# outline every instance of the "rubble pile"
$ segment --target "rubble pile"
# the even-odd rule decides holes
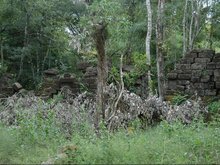
[[[178,106],[174,106],[162,101],[156,96],[150,96],[146,99],[143,99],[139,96],[124,89],[121,99],[119,101],[117,106],[115,108],[115,102],[118,97],[118,89],[112,84],[105,89],[106,100],[105,104],[106,108],[105,112],[106,116],[105,122],[109,130],[116,130],[121,127],[127,128],[130,123],[135,120],[141,120],[144,126],[156,123],[162,120],[166,120],[169,122],[179,120],[187,124],[191,123],[193,120],[197,119],[203,114],[207,113],[206,109],[200,102],[200,100],[192,101],[194,100],[189,100]],[[76,97],[71,94],[65,99],[58,94],[55,98],[49,101],[45,101],[40,97],[35,96],[34,93],[29,93],[23,96],[16,94],[8,98],[4,104],[0,106],[0,121],[8,125],[18,125],[18,115],[25,115],[26,119],[41,112],[42,117],[48,117],[49,113],[54,112],[57,121],[61,124],[63,132],[68,136],[81,127],[81,125],[86,123],[93,127],[96,109],[96,103],[95,98],[90,96],[89,92],[84,92]]]

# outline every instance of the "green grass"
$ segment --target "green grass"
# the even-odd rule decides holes
[[[30,139],[22,137],[24,135],[19,133],[23,128],[11,128],[0,126],[0,163],[22,163],[24,164],[35,163],[39,164],[51,158],[55,158],[60,147],[67,145],[72,145],[77,146],[77,150],[72,152],[68,158],[56,160],[56,163],[66,163],[89,164],[147,164],[151,163],[162,164],[188,164],[201,163],[205,164],[212,163],[220,163],[220,128],[218,122],[212,123],[208,125],[201,122],[191,124],[187,126],[179,123],[170,124],[163,122],[155,127],[149,128],[145,131],[137,130],[130,131],[129,133],[122,130],[111,135],[103,130],[102,138],[98,138],[93,134],[83,134],[75,133],[70,141],[68,140],[64,140],[63,137],[56,137],[53,139],[45,139],[44,141],[36,140],[30,141]],[[26,133],[25,136],[29,136]]]
[[[202,124],[195,124],[191,126],[185,126],[181,124],[177,123],[173,125],[168,125],[167,123],[163,123],[156,127],[157,128],[152,128],[144,132],[135,132],[129,135],[125,133],[121,132],[114,135],[108,136],[101,139],[91,140],[81,138],[77,138],[73,141],[79,148],[76,154],[74,161],[71,163],[99,164],[99,163],[110,164],[146,164],[153,163],[172,164],[183,163],[187,164],[192,163],[216,163],[220,162],[220,143],[218,139],[220,138],[220,128],[213,126],[206,126]]]
[[[18,129],[12,128],[8,128],[1,126],[0,129],[0,164],[25,164],[36,163],[40,163],[43,161],[41,160],[46,160],[51,156],[55,154],[56,154],[57,149],[62,143],[63,142],[59,143],[58,141],[55,142],[54,140],[48,141],[50,140],[44,141],[38,141],[40,142],[27,140],[25,137],[21,137],[20,130]]]

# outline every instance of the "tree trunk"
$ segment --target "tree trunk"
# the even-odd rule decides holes
[[[112,114],[107,121],[109,123],[108,128],[109,131],[113,131],[112,126],[112,118],[115,117],[116,113],[118,109],[118,106],[119,102],[121,99],[123,95],[124,90],[124,86],[123,73],[122,69],[123,67],[123,54],[121,54],[120,63],[120,91],[117,99],[115,103],[114,104],[113,108],[113,112]]]
[[[0,50],[1,56],[1,65],[3,68],[4,64],[4,59],[3,46],[3,41],[1,39],[1,46],[0,44],[1,48],[1,52]]]
[[[146,62],[149,67],[148,74],[148,84],[149,94],[152,94],[151,79],[151,60],[150,45],[151,40],[152,28],[152,15],[151,4],[150,0],[146,0],[147,13],[148,19],[148,26],[146,40],[146,55],[147,59],[146,59],[147,61]]]
[[[164,25],[163,21],[164,13],[164,8],[165,0],[158,0],[157,18],[156,31],[156,35],[157,41],[156,45],[157,55],[157,68],[158,82],[158,86],[159,96],[160,100],[164,100],[165,88],[165,81],[164,64],[163,47],[163,31]]]
[[[26,16],[26,20],[24,30],[24,35],[23,48],[20,60],[20,66],[19,71],[18,78],[19,80],[23,71],[23,66],[24,60],[26,53],[27,50],[26,49],[28,45],[28,32],[29,18],[30,16],[28,12],[27,2],[25,1],[23,2],[27,4],[24,4],[24,8]]]
[[[107,57],[105,51],[105,43],[107,35],[107,24],[103,22],[95,25],[94,24],[94,28],[95,30],[93,36],[95,43],[97,51],[98,65],[97,69],[98,73],[97,88],[97,108],[95,126],[98,131],[99,127],[99,123],[100,113],[102,116],[102,118],[104,122],[105,116],[105,112],[104,101],[105,103],[104,96],[104,89],[106,86],[107,82],[108,70],[107,61]]]
[[[187,10],[188,4],[188,0],[186,0],[185,3],[184,13],[182,25],[183,27],[183,58],[185,56],[187,49],[187,36],[186,35],[187,31],[186,27],[187,28],[186,22]]]
[[[210,25],[209,36],[208,41],[208,43],[209,47],[208,45],[209,49],[213,49],[213,11],[211,12]],[[214,3],[215,3],[215,2],[214,1]],[[213,9],[212,8],[212,10],[213,10]]]
[[[192,50],[193,48],[193,30],[194,16],[194,7],[193,0],[191,0],[191,20],[189,30],[189,50]]]

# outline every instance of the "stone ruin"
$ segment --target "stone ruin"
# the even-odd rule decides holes
[[[77,78],[74,74],[66,73],[64,75],[60,75],[57,69],[49,69],[45,71],[44,72],[43,80],[40,88],[36,93],[37,96],[40,96],[44,98],[49,98],[56,94],[60,91],[64,93],[64,94],[68,92],[68,90],[74,95],[76,96],[77,94],[81,93],[86,90],[87,91],[91,93],[95,93],[97,88],[97,67],[92,65],[91,63],[83,61],[82,61],[77,64],[77,69],[81,74]],[[136,89],[136,93],[140,96],[147,96],[147,76],[143,75],[136,81],[134,85]],[[123,72],[132,72],[133,67],[125,65],[123,68]]]
[[[215,53],[215,51],[211,50],[194,50],[189,53],[177,63],[174,70],[173,70],[167,75],[168,79],[168,85],[166,93],[166,95],[172,95],[178,92],[180,92],[184,94],[191,95],[197,94],[197,95],[202,97],[207,96],[220,96],[220,53]]]
[[[48,98],[53,96],[53,95],[58,93],[58,91],[63,90],[67,90],[65,89],[71,90],[72,93],[78,93],[80,88],[79,85],[79,84],[74,74],[71,74],[67,73],[62,76],[60,76],[58,70],[54,69],[49,69],[44,71],[43,80],[41,86],[37,92],[36,93],[37,96],[40,96],[44,98]]]
[[[47,99],[58,93],[59,91],[64,92],[64,94],[70,90],[72,94],[76,96],[77,94],[81,93],[86,90],[87,91],[91,93],[95,93],[97,88],[97,68],[91,64],[87,62],[79,62],[77,66],[77,70],[82,74],[77,78],[75,74],[71,73],[66,73],[62,75],[61,75],[57,69],[52,68],[44,71],[43,74],[42,82],[39,88],[35,91],[35,95]],[[9,97],[18,92],[20,92],[24,90],[21,84],[19,83],[14,81],[14,76],[10,74],[6,74],[0,77],[0,98],[5,98]],[[147,95],[147,75],[142,75],[144,76],[140,76],[134,84],[135,89],[136,87],[136,91],[135,93],[142,97],[146,97]],[[134,68],[128,65],[124,65],[123,68],[123,72],[125,73],[132,72]]]
[[[89,63],[87,62],[80,62],[79,64],[78,62],[77,68],[82,74],[81,83],[82,81],[83,86],[87,91],[95,93],[97,88],[97,68]]]
[[[21,84],[17,82],[14,82],[14,76],[11,74],[5,74],[1,76],[0,79],[0,98],[4,98],[3,99],[13,95],[14,93],[19,92],[22,90],[23,90],[23,88]]]
[[[83,73],[82,79],[81,80],[82,84],[86,87],[87,91],[94,93],[96,92],[97,86],[97,68],[86,62],[79,62],[77,68],[78,70]],[[139,77],[134,84],[134,86],[136,89],[135,93],[140,96],[146,98],[147,96],[147,85],[148,81],[147,79],[147,75],[143,75]],[[134,68],[130,65],[123,65],[123,69],[122,67],[123,73],[126,73],[133,72]],[[109,64],[109,68],[111,67]],[[127,88],[126,86],[125,88]]]
[[[64,93],[70,92],[76,96],[78,94],[82,92],[82,89],[86,89],[90,92],[94,92],[96,91],[97,83],[97,71],[96,67],[93,67],[87,63],[80,63],[77,68],[82,74],[81,78],[77,78],[75,74],[70,73],[66,73],[62,75],[59,74],[58,70],[54,69],[49,69],[44,71],[44,74],[42,83],[40,88],[36,93],[37,96],[40,96],[44,98],[49,98],[56,94],[60,91]]]
[[[148,73],[144,74],[138,77],[136,81],[135,80],[133,87],[134,85],[135,91],[132,91],[136,94],[142,97],[143,98],[147,98],[149,90],[148,92],[148,78],[147,74]],[[134,67],[130,65],[123,65],[122,69],[123,73],[135,72],[134,71]],[[128,87],[125,88],[128,89]]]

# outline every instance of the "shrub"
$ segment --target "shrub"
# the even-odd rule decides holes
[[[220,101],[216,101],[211,103],[208,105],[208,108],[209,112],[214,113],[219,113],[220,111]]]
[[[179,105],[186,101],[188,97],[189,96],[185,95],[178,94],[176,95],[172,98],[171,103],[174,105]]]
[[[49,140],[58,140],[62,137],[59,125],[56,120],[55,117],[55,113],[51,110],[47,112],[46,117],[45,114],[44,115],[43,111],[39,111],[35,114],[29,117],[25,116],[27,115],[25,114],[20,113],[18,119],[19,131],[19,137],[27,140],[33,143],[38,142],[42,142],[42,143]]]
[[[218,127],[207,126],[202,122],[192,123],[189,127],[178,122],[171,124],[164,122],[154,128],[149,128],[146,132],[142,132],[139,130],[134,130],[134,132],[129,134],[123,131],[120,131],[115,134],[109,134],[100,138],[94,136],[90,139],[78,136],[74,137],[72,143],[78,147],[77,151],[72,152],[73,157],[66,158],[58,163],[62,163],[91,164],[160,164],[181,164],[216,163],[220,161],[219,152],[220,154],[220,144],[219,140],[220,136]]]
[[[16,140],[15,138],[8,129],[3,127],[4,126],[0,126],[0,161],[1,165],[2,163],[9,164],[7,163],[12,163],[11,159],[16,153],[17,146],[16,145]]]

